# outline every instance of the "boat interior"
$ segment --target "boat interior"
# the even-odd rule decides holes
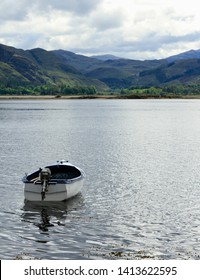
[[[50,180],[68,179],[72,179],[81,176],[81,172],[75,167],[74,166],[60,165],[57,165],[53,166],[46,166],[46,168],[49,168],[51,172],[51,175]],[[37,171],[29,175],[28,175],[26,179],[29,181],[33,181],[40,176],[39,175],[40,170],[38,169]]]

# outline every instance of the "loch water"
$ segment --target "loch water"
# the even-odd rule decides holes
[[[200,100],[100,100],[0,100],[0,259],[32,258],[37,259],[152,259],[200,259]],[[84,187],[79,195],[67,201],[56,203],[34,203],[24,201],[23,184],[21,180],[24,174],[60,159],[65,159],[83,169],[86,174]]]

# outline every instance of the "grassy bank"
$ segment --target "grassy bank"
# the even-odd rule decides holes
[[[54,100],[59,99],[113,99],[118,98],[118,96],[112,95],[66,95],[62,96],[46,95],[0,95],[0,99],[13,100],[19,99],[21,100],[26,99],[24,100],[32,99],[37,100],[37,99],[41,100],[45,99],[44,100],[50,99]]]
[[[73,100],[82,99],[200,99],[200,95],[178,95],[172,94],[163,96],[151,95],[146,95],[129,94],[125,95],[65,95],[61,96],[53,95],[0,95],[0,100],[48,100],[69,99],[75,99]]]

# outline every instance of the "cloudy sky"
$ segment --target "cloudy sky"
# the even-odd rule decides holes
[[[192,49],[200,49],[200,8],[199,0],[87,0],[1,0],[0,9],[0,43],[24,49],[31,49],[36,47],[40,47],[48,50],[63,49],[86,55],[111,54],[121,57],[144,60],[145,59],[163,58]]]

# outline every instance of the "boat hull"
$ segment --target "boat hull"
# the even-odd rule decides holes
[[[43,200],[41,194],[42,189],[42,185],[40,184],[29,183],[25,183],[24,190],[24,195],[26,200],[31,201],[63,201],[68,199],[78,194],[81,190],[83,186],[83,179],[81,179],[74,182],[64,183],[50,183],[48,187],[48,191],[45,193],[45,197]]]
[[[76,195],[80,192],[82,188],[85,175],[83,171],[79,168],[71,164],[64,160],[55,162],[53,165],[49,165],[44,168],[40,168],[32,173],[26,175],[22,180],[24,183],[24,192],[25,200],[30,201],[63,201]]]

